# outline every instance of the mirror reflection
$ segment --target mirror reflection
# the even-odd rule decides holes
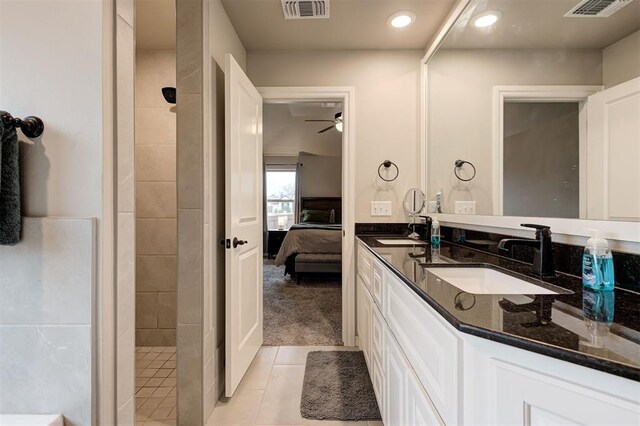
[[[640,1],[602,3],[601,7],[591,9],[578,0],[474,0],[467,8],[428,63],[428,140],[427,195],[431,210],[437,206],[445,213],[640,221],[640,5]],[[456,166],[460,158],[472,164],[464,164]]]

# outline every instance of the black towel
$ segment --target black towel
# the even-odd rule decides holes
[[[4,125],[0,119],[0,245],[14,245],[18,243],[20,239],[21,225],[21,212],[19,158],[19,143],[15,127]]]

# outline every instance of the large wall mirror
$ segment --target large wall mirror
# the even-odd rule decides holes
[[[431,210],[438,208],[444,213],[626,221],[640,223],[640,1],[570,0],[473,0],[459,17],[436,52],[427,62],[427,193]]]

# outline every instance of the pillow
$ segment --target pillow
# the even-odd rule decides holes
[[[301,215],[301,223],[330,223],[330,219],[331,213],[330,211],[320,210],[302,210]]]

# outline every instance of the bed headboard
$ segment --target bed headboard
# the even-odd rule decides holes
[[[300,207],[299,211],[301,212],[304,210],[335,210],[335,223],[341,223],[342,215],[342,197],[301,197],[300,203]]]
[[[341,197],[301,197],[301,210],[309,209],[316,210],[329,210],[333,209],[337,210],[341,210],[342,206],[342,201]]]

